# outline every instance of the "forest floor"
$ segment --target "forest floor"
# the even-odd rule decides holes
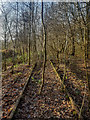
[[[31,80],[27,87],[25,92],[24,93],[23,98],[22,98],[20,103],[17,109],[14,119],[23,119],[30,118],[35,119],[35,118],[39,119],[42,118],[46,119],[51,118],[77,118],[77,114],[76,114],[74,109],[72,109],[72,107],[68,98],[67,99],[67,94],[62,90],[61,85],[59,81],[59,78],[56,76],[54,71],[50,63],[47,63],[47,65],[45,73],[45,82],[43,90],[41,95],[38,95],[38,94],[40,87],[40,83],[39,85],[38,80],[41,80],[42,75],[42,68],[39,68],[38,70],[38,66],[35,70]],[[36,71],[40,71],[39,73]]]
[[[66,70],[66,75],[64,81],[64,83],[68,91],[75,102],[79,110],[80,110],[82,103],[82,102],[84,98],[84,103],[82,111],[82,114],[83,118],[88,119],[90,118],[89,103],[88,98],[89,96],[88,83],[86,79],[86,73],[84,65],[84,62],[80,60],[80,61],[73,60],[70,65],[67,65]],[[64,71],[63,73],[64,69],[64,64],[60,64],[60,65],[53,63],[56,65],[54,65],[57,70],[58,73],[61,77],[63,80]],[[88,64],[88,75],[90,79],[90,66],[89,66],[90,64]],[[85,95],[85,99],[84,97]]]
[[[20,95],[25,84],[29,77],[32,66],[24,65],[19,65],[18,67],[14,68],[14,74],[11,73],[11,71],[10,67],[6,70],[8,71],[3,71],[2,74],[2,104],[3,118],[8,118],[8,117],[13,109],[16,101]]]
[[[13,120],[18,119],[37,119],[50,119],[48,118],[57,119],[71,119],[76,119],[78,118],[78,114],[76,113],[75,109],[73,109],[70,101],[65,91],[62,89],[61,84],[59,79],[56,75],[54,70],[50,63],[51,62],[47,62],[45,73],[45,82],[43,90],[41,95],[38,95],[40,88],[42,77],[42,67],[41,65],[37,65],[33,72],[33,73],[26,89],[24,92],[19,104],[14,115]],[[24,86],[26,81],[29,77],[30,73],[32,67],[26,65],[22,65],[17,68],[16,69],[14,74],[12,75],[8,69],[8,71],[3,73],[3,100],[2,98],[3,104],[3,118],[8,118],[13,108],[14,103],[15,103],[19,96]],[[67,66],[67,70],[66,75],[64,82],[64,83],[70,94],[73,99],[77,105],[78,107],[78,109],[80,109],[82,102],[84,94],[85,94],[85,101],[82,111],[82,117],[89,120],[90,117],[88,103],[88,86],[85,77],[85,71],[83,63],[81,64],[77,64],[77,68],[72,62],[70,66]],[[63,78],[64,63],[59,65],[55,63],[54,66],[56,69],[61,78]],[[85,85],[86,83],[86,87],[85,89]],[[80,67],[80,71],[79,69]],[[76,72],[75,70],[76,68]]]

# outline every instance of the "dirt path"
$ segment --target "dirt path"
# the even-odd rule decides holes
[[[23,98],[22,98],[20,103],[18,107],[15,115],[14,118],[15,120],[16,118],[20,119],[33,118],[31,119],[38,118],[55,118],[76,118],[77,116],[75,112],[72,108],[69,100],[68,99],[67,95],[62,90],[60,86],[59,80],[56,76],[54,71],[53,70],[52,65],[51,67],[50,63],[47,63],[47,65],[45,73],[45,84],[42,93],[42,95],[37,95],[38,91],[40,87],[39,81],[41,80],[42,67],[41,69],[40,66],[38,70],[38,68],[36,69],[35,70],[30,83],[29,84],[25,92],[24,93]]]

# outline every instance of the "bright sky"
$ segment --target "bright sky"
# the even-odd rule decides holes
[[[44,0],[42,1],[45,2],[89,2],[89,0]],[[0,0],[0,1],[7,2],[34,2],[32,1],[38,2],[36,1],[40,2],[43,0],[40,0]]]
[[[89,0],[43,0],[44,3],[45,2],[89,2]],[[34,2],[32,1],[37,2],[41,2],[42,0],[0,0],[0,9],[1,7],[1,2]],[[2,36],[1,30],[2,32],[1,28],[2,30],[1,25],[1,21],[0,24],[0,40],[1,38],[1,34]],[[0,11],[0,16],[1,14],[1,9]]]

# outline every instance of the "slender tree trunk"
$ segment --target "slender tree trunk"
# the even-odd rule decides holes
[[[25,19],[24,14],[26,13],[23,13],[23,18],[24,22],[23,27],[24,25],[24,34],[23,47],[23,60],[25,63],[25,50],[24,46],[26,34],[25,28],[26,26],[25,27],[25,22],[24,17]],[[23,6],[24,8],[24,5]]]
[[[59,51],[57,51],[57,61],[59,64]]]
[[[42,78],[42,83],[40,91],[39,95],[40,94],[41,94],[42,91],[44,86],[45,80],[45,69],[47,57],[47,52],[46,54],[47,50],[46,52],[46,46],[47,36],[46,27],[44,23],[43,16],[43,0],[42,1],[42,23],[44,30],[45,35],[44,42],[45,43],[44,46],[44,58],[43,65]]]
[[[14,72],[14,68],[15,62],[14,57],[15,59],[15,45],[13,45],[13,50],[14,48],[13,52],[12,63],[13,61],[12,65],[11,69],[12,67],[12,75]]]
[[[67,33],[65,36],[65,42],[64,55],[64,71],[63,80],[63,84],[66,76],[66,55],[67,43]]]
[[[31,57],[30,52],[30,36],[31,36],[29,32],[29,64],[30,66],[30,61]]]
[[[46,48],[46,43],[47,33],[45,31],[45,43],[44,50],[45,48],[44,57],[43,70],[42,77],[42,81],[41,92],[42,92],[44,86],[45,80],[45,70],[47,57]]]
[[[75,41],[74,43],[75,39],[74,41],[74,35],[72,38],[72,54],[74,57],[75,53]]]
[[[86,11],[87,16],[86,14],[87,27],[87,59],[89,59],[89,55],[90,47],[90,42],[89,38],[90,32],[90,25],[89,21],[90,23],[89,17],[90,19],[90,13],[89,9],[90,11],[89,5],[90,7],[90,0],[87,4]]]
[[[35,32],[36,34],[35,28],[36,30],[35,17],[35,13],[36,15],[35,10],[34,6],[35,4],[33,1],[32,4],[32,34],[33,46],[33,53],[34,61],[37,61],[37,54],[36,41],[36,35]]]
[[[90,106],[90,83],[88,71],[87,66],[87,47],[86,34],[86,28],[84,26],[84,60],[86,72],[86,79],[88,83],[89,93],[89,108]]]
[[[31,64],[30,59],[31,61],[31,1],[29,4],[30,11],[29,9],[30,13],[30,15],[29,18],[30,16],[29,21],[29,66]]]
[[[18,2],[16,2],[16,38],[15,42],[16,46],[19,46],[17,45],[18,39]],[[19,47],[17,47],[17,48],[18,48]]]
[[[6,46],[7,34],[7,15],[5,15],[5,27],[4,40],[4,46],[5,50],[4,57],[4,69],[6,72],[7,67],[6,69]]]

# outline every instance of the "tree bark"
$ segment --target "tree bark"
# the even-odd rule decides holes
[[[45,41],[44,48],[44,57],[43,66],[42,79],[42,83],[41,87],[39,95],[40,94],[41,94],[42,91],[44,86],[45,80],[45,72],[46,62],[47,58],[46,47],[47,36],[46,27],[44,23],[43,16],[43,0],[42,1],[42,17],[41,15],[42,19],[42,23],[45,35],[45,36],[44,40],[45,38],[44,43]]]

